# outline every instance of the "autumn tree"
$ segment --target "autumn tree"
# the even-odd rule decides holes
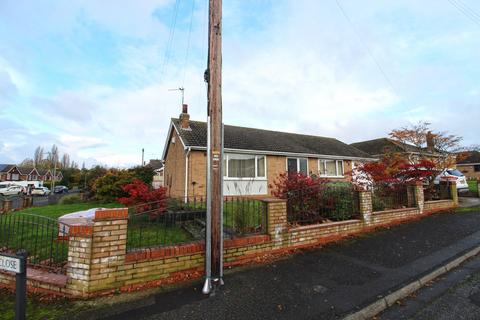
[[[420,159],[427,159],[434,162],[435,166],[439,170],[450,167],[455,164],[456,161],[455,154],[462,149],[460,142],[462,141],[462,137],[448,133],[447,131],[441,131],[435,132],[430,128],[431,124],[425,121],[421,121],[416,124],[392,130],[389,135],[393,139],[401,143],[415,146],[417,150]]]

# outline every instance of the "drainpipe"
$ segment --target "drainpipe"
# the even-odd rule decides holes
[[[191,147],[189,147],[186,153],[185,173],[185,187],[184,202],[187,203],[188,201],[188,173],[189,156],[191,151]]]

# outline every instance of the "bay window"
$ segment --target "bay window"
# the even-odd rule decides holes
[[[335,160],[323,159],[319,159],[319,174],[320,176],[333,177],[343,177],[344,173],[344,169],[343,160]]]
[[[287,169],[288,173],[301,173],[305,175],[309,174],[308,173],[308,160],[305,158],[287,158]]]
[[[237,154],[225,154],[224,159],[224,178],[253,179],[259,179],[266,178],[266,163],[265,156],[261,155]]]

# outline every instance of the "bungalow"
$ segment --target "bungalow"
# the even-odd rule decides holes
[[[388,153],[400,153],[413,163],[419,160],[420,158],[425,157],[433,161],[454,168],[456,163],[454,156],[446,156],[435,150],[433,139],[427,139],[427,146],[419,148],[419,147],[388,138],[381,138],[377,139],[353,143],[350,145],[368,154],[372,157],[379,158]]]
[[[468,178],[475,178],[480,181],[480,152],[476,151],[471,151],[461,155],[458,159],[457,164],[457,168]]]
[[[224,130],[224,195],[228,196],[249,195],[267,195],[271,193],[271,186],[280,174],[286,172],[300,172],[306,174],[313,174],[336,181],[345,181],[351,179],[348,174],[356,161],[362,162],[376,159],[358,149],[333,138],[313,136],[225,125]],[[206,122],[191,121],[185,104],[179,119],[172,118],[162,158],[164,162],[164,183],[172,197],[198,196],[206,195],[207,127]]]

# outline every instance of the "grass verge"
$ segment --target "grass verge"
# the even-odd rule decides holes
[[[68,315],[74,312],[82,311],[82,308],[77,306],[76,304],[66,299],[62,299],[58,298],[53,300],[48,297],[37,295],[29,295],[27,298],[27,319],[32,320],[41,320],[66,319]],[[14,319],[15,315],[14,311],[15,309],[15,294],[4,289],[0,289],[0,320],[9,320]]]

